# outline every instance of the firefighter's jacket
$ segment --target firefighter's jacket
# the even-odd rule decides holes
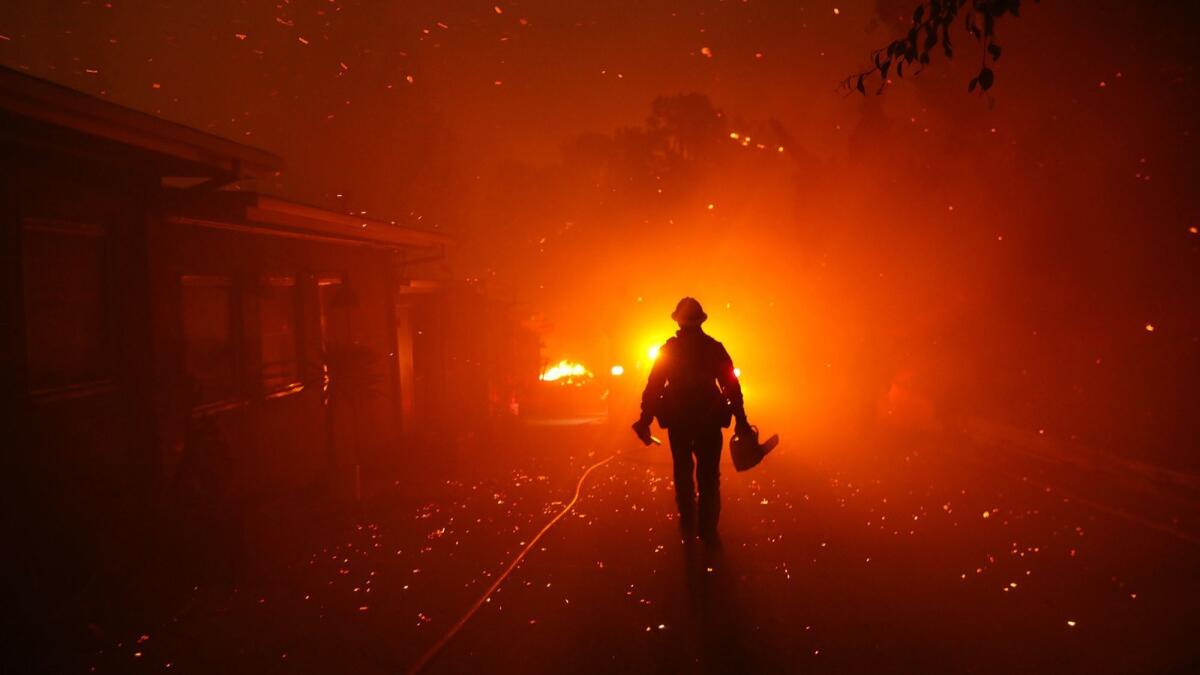
[[[743,397],[731,358],[722,344],[697,327],[681,329],[660,348],[642,397],[642,421],[647,423],[655,416],[663,428],[712,426],[729,427],[732,417],[744,418]]]

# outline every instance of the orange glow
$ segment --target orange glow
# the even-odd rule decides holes
[[[658,358],[660,348],[657,344],[649,348],[647,352],[648,357],[650,361],[654,361]]]
[[[593,377],[592,373],[585,368],[582,364],[572,362],[562,359],[559,363],[548,368],[538,379],[547,382],[553,382],[561,380],[565,380],[569,382],[576,379],[589,379]]]
[[[620,376],[624,374],[624,367],[620,365],[613,365],[610,371],[612,376]]]

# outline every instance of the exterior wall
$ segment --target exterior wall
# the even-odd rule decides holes
[[[157,180],[152,176],[75,161],[52,162],[18,148],[0,147],[2,246],[8,283],[3,297],[5,396],[16,424],[3,455],[5,512],[17,515],[8,524],[24,573],[21,586],[33,597],[69,597],[92,580],[116,575],[128,550],[146,531],[156,465],[147,418],[150,384],[144,237],[148,203]]]
[[[231,493],[250,500],[304,489],[325,481],[353,480],[343,475],[357,464],[367,470],[379,464],[388,452],[395,452],[399,431],[397,388],[395,384],[396,351],[388,252],[373,248],[223,230],[165,221],[150,236],[155,341],[161,393],[158,416],[167,482],[185,480],[195,461],[215,451],[228,466]],[[229,350],[233,376],[227,395],[198,397],[190,380],[188,322],[213,317],[189,317],[188,284],[227,284],[230,311]],[[273,386],[264,372],[264,328],[275,314],[270,305],[280,279],[293,282],[295,376]],[[329,410],[325,405],[325,351],[344,352],[350,347],[367,362],[355,365],[367,373],[350,372],[349,396],[337,397]]]

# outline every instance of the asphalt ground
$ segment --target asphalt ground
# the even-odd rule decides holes
[[[426,672],[562,673],[1174,673],[1197,672],[1200,547],[1190,538],[1127,516],[1128,504],[1105,504],[1104,494],[1079,497],[1078,476],[1063,474],[1072,491],[1059,490],[1054,473],[960,437],[880,429],[833,442],[789,436],[761,467],[739,475],[723,457],[722,549],[681,541],[674,521],[670,461],[666,448],[642,448],[624,428],[580,418],[529,423],[434,455],[371,496],[354,525],[326,534],[291,558],[260,549],[237,589],[195,588],[193,602],[163,620],[107,632],[97,648],[71,662],[81,672],[404,673],[443,636],[544,524],[564,508],[585,468],[619,451],[583,484],[579,505],[550,531],[465,626],[430,662]]]

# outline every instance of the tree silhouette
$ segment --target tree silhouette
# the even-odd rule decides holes
[[[993,85],[995,77],[991,65],[1000,59],[1002,49],[995,41],[995,26],[997,21],[1008,15],[1019,16],[1021,0],[924,0],[917,5],[913,13],[910,28],[904,36],[871,53],[872,66],[843,80],[840,86],[847,91],[865,95],[868,81],[877,76],[879,80],[877,94],[882,92],[890,82],[889,75],[893,73],[898,77],[904,77],[906,66],[911,74],[918,73],[928,64],[939,45],[947,59],[953,58],[954,52],[951,34],[958,18],[962,15],[964,32],[982,46],[981,68],[978,74],[968,82],[968,91],[988,91]]]
[[[651,114],[647,121],[648,132],[657,136],[656,140],[666,144],[666,150],[686,161],[700,158],[707,154],[724,135],[725,128],[723,114],[714,107],[707,96],[697,93],[661,96],[654,99],[651,108]]]

